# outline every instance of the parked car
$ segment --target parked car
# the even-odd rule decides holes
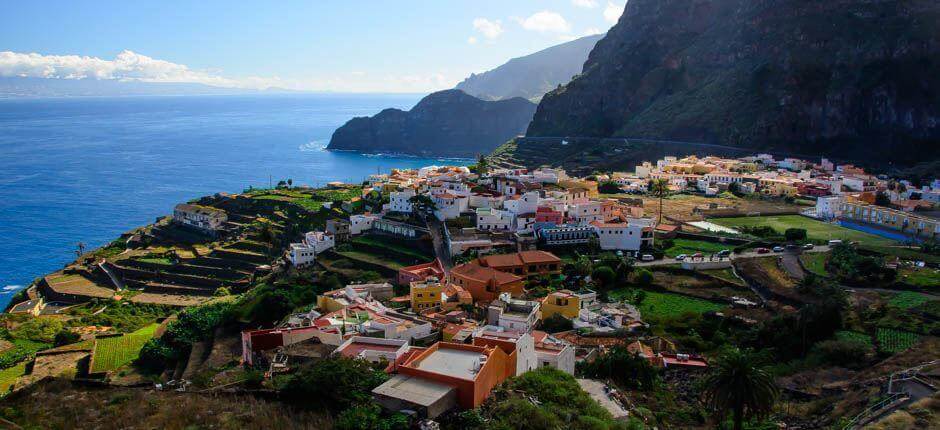
[[[800,250],[801,248],[801,246],[797,244],[787,244],[785,248],[787,250],[795,251],[796,250]]]
[[[837,240],[829,240],[828,243],[829,246],[833,246],[838,245],[843,243],[842,240],[835,239]]]
[[[763,247],[759,247],[754,250],[759,254],[763,254],[770,253],[771,251],[770,249]]]
[[[731,250],[726,249],[719,251],[717,254],[718,257],[727,257],[731,255]]]
[[[776,246],[772,248],[773,252],[782,252],[786,249],[784,247],[780,246]]]
[[[700,253],[696,253],[691,256],[694,259],[698,259],[703,258],[703,254],[699,252]]]
[[[687,255],[685,254],[679,254],[681,255],[677,255],[675,258],[676,261],[682,261],[686,259],[687,257]]]
[[[654,256],[649,254],[644,254],[641,256],[641,260],[645,262],[655,261],[654,260]]]
[[[814,244],[808,243],[806,244],[804,244],[803,247],[804,250],[810,250],[814,249]]]

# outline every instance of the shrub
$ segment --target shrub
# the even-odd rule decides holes
[[[323,406],[333,411],[340,411],[357,404],[370,401],[371,397],[371,390],[387,380],[387,375],[383,372],[374,370],[367,361],[359,360],[353,360],[345,358],[329,358],[315,363],[308,367],[303,368],[292,376],[287,382],[282,390],[284,397],[298,401],[303,406]]]
[[[591,276],[593,281],[598,284],[598,286],[604,289],[610,289],[613,285],[614,281],[616,278],[616,274],[613,269],[607,266],[602,266],[597,268],[592,272]]]
[[[573,322],[560,314],[556,314],[542,321],[541,329],[549,333],[554,333],[571,330],[573,327]]]
[[[66,329],[63,329],[56,333],[53,342],[54,346],[61,346],[69,344],[74,343],[80,340],[81,336],[78,334]]]
[[[26,339],[37,342],[52,343],[57,333],[63,329],[63,325],[60,321],[47,318],[30,318],[11,331],[13,337],[21,339]]]
[[[854,367],[862,364],[866,355],[869,351],[869,346],[862,342],[841,340],[830,340],[817,343],[812,349],[812,353],[818,357],[825,363],[829,365],[845,367]]]
[[[622,387],[649,391],[656,387],[659,379],[657,370],[645,359],[636,354],[629,352],[624,346],[616,346],[591,362],[583,362],[578,364],[579,372],[588,377],[598,379],[611,379]]]
[[[354,406],[341,412],[337,418],[335,429],[340,430],[405,430],[409,429],[409,423],[407,417],[400,413],[396,413],[384,419],[381,414],[381,409],[377,404],[370,403]]]
[[[652,272],[646,269],[641,269],[636,272],[634,279],[636,284],[642,287],[647,287],[652,285],[654,278]]]
[[[784,235],[786,240],[791,242],[802,241],[806,240],[807,236],[807,232],[806,229],[798,228],[789,228],[785,230]]]

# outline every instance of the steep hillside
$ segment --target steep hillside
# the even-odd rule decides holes
[[[547,92],[569,81],[572,77],[581,72],[584,63],[595,44],[604,35],[591,35],[545,49],[529,55],[512,59],[495,69],[479,74],[473,74],[455,87],[460,90],[485,100],[495,100],[519,97],[537,101]]]
[[[940,25],[940,3],[935,0],[834,0],[823,2],[798,0],[630,0],[621,19],[593,49],[581,74],[570,83],[545,95],[527,132],[527,136],[638,137],[704,142],[786,153],[820,154],[858,161],[910,164],[940,156]]]
[[[535,110],[536,105],[522,98],[494,101],[484,101],[457,90],[445,90],[426,96],[409,111],[386,109],[374,116],[354,118],[335,131],[327,148],[333,150],[350,150],[371,153],[398,153],[418,155],[449,156],[472,156],[487,153],[506,141],[524,132]]]

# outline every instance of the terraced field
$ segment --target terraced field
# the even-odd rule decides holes
[[[689,297],[683,295],[650,291],[645,291],[645,297],[638,307],[644,319],[653,318],[673,317],[680,316],[686,313],[702,313],[721,310],[725,307],[720,304],[706,300]],[[610,294],[611,298],[616,299],[620,299],[628,290],[615,291]]]
[[[100,372],[111,371],[130,363],[138,357],[141,349],[146,342],[153,337],[159,324],[151,324],[134,332],[121,336],[102,338],[97,340],[93,360],[92,372]]]

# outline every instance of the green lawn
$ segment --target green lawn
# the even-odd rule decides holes
[[[645,291],[646,295],[644,299],[638,307],[644,319],[677,316],[687,313],[702,313],[721,310],[725,306],[709,301],[685,296],[677,294],[665,293],[653,291]],[[627,294],[629,290],[618,290],[610,293],[610,297],[617,300]]]
[[[928,296],[920,293],[904,291],[893,295],[890,299],[888,303],[903,309],[909,309],[918,306],[931,300]]]
[[[707,255],[726,249],[732,250],[733,246],[721,243],[696,240],[678,238],[673,240],[673,246],[665,250],[664,252],[667,257],[673,258],[678,255],[683,254],[692,254],[700,252]]]
[[[782,234],[789,228],[799,228],[806,229],[809,239],[819,242],[834,239],[848,240],[871,245],[891,245],[897,242],[886,238],[819,221],[799,215],[783,215],[777,216],[734,217],[728,218],[713,218],[708,221],[731,228],[768,226]]]
[[[92,372],[101,372],[114,370],[132,362],[138,357],[141,349],[146,342],[152,338],[159,324],[150,324],[134,332],[125,335],[98,339],[96,345],[94,352],[94,360]]]
[[[824,276],[829,276],[825,265],[828,257],[828,253],[806,253],[799,256],[804,267],[809,271],[817,275]]]
[[[389,259],[385,257],[373,254],[356,251],[336,251],[337,254],[344,256],[353,260],[358,260],[383,266],[396,271],[407,265],[407,264]]]
[[[898,280],[910,285],[925,287],[936,287],[940,286],[940,270],[929,268],[924,268],[904,267],[899,270],[898,276]]]
[[[378,237],[368,236],[360,236],[352,239],[351,243],[364,245],[368,247],[380,248],[386,250],[409,257],[424,260],[428,260],[433,259],[433,255],[421,252],[420,250],[412,247],[405,246],[398,242]]]
[[[26,363],[25,361],[6,369],[0,370],[0,396],[7,394],[7,393],[15,382],[17,378],[24,375],[26,371]]]

